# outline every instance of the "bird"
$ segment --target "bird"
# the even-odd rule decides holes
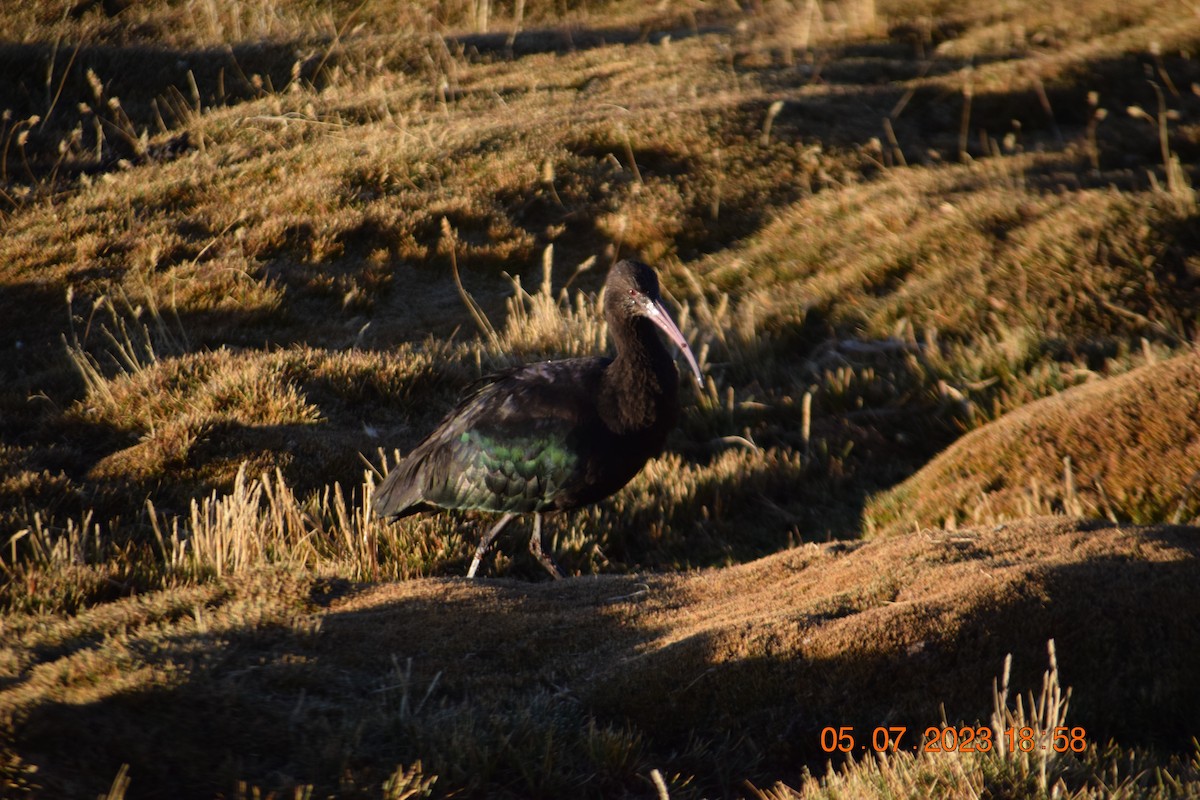
[[[494,539],[517,514],[533,514],[529,551],[555,579],[563,576],[543,549],[541,538],[542,515],[575,509],[601,501],[625,486],[650,459],[659,455],[679,416],[679,376],[673,357],[655,331],[660,329],[681,352],[700,387],[702,374],[688,343],[663,304],[655,269],[638,261],[623,258],[610,268],[603,295],[604,313],[616,356],[595,356],[546,361],[506,369],[480,378],[441,422],[390,471],[373,495],[373,513],[390,520],[437,508],[497,512],[503,515],[480,540],[466,576],[473,579],[484,555]]]

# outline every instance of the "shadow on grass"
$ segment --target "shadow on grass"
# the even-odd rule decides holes
[[[960,160],[959,146],[974,160],[1018,151],[1061,151],[1068,143],[1085,141],[1097,107],[1106,109],[1108,115],[1094,127],[1098,164],[1107,171],[1161,166],[1162,157],[1157,130],[1148,120],[1131,116],[1126,109],[1137,106],[1156,116],[1160,92],[1175,121],[1169,122],[1171,147],[1185,163],[1195,162],[1200,142],[1185,124],[1200,115],[1200,96],[1176,88],[1200,82],[1200,62],[1179,53],[1131,52],[1079,61],[1046,81],[1016,81],[1014,88],[972,88],[969,96],[953,81],[930,80],[963,71],[962,86],[970,85],[971,70],[985,67],[989,59],[903,56],[880,44],[833,48],[821,62],[821,69],[750,66],[736,66],[739,72],[757,80],[772,96],[745,107],[748,114],[764,120],[769,104],[780,99],[785,104],[771,125],[772,137],[818,141],[826,146],[863,147],[875,139],[887,141],[886,119],[908,163]],[[831,92],[813,92],[814,86],[832,86]]]
[[[1073,687],[1069,723],[1086,727],[1089,748],[1109,741],[1186,752],[1200,702],[1193,669],[1200,652],[1199,548],[1196,529],[1162,528],[1139,534],[1178,551],[1177,561],[1139,561],[1136,543],[1117,555],[1031,562],[1016,580],[988,581],[986,550],[964,550],[946,563],[980,560],[981,570],[955,605],[944,595],[814,614],[813,598],[782,591],[769,606],[699,579],[608,576],[534,585],[503,581],[442,580],[368,589],[322,613],[319,629],[303,623],[243,626],[234,622],[237,607],[271,584],[213,599],[198,612],[220,631],[133,639],[129,649],[157,672],[157,686],[129,688],[87,703],[41,700],[26,704],[14,729],[12,744],[56,796],[95,796],[127,762],[139,797],[206,797],[233,790],[238,779],[274,791],[308,783],[341,796],[369,796],[396,766],[421,761],[427,773],[439,775],[435,793],[477,797],[644,796],[649,769],[694,779],[672,787],[672,797],[729,796],[746,780],[799,782],[803,766],[820,770],[829,756],[820,747],[821,728],[853,725],[861,743],[879,725],[907,725],[906,746],[917,745],[929,725],[985,722],[990,716],[992,682],[1013,653],[1013,691],[1038,690],[1046,663],[1045,640],[1056,639],[1062,685]],[[799,551],[754,566],[756,579],[783,587],[805,564]],[[95,636],[39,656],[48,659],[99,648]],[[1087,525],[1068,535],[1088,538]]]
[[[7,76],[0,86],[0,109],[12,113],[11,126],[36,116],[36,123],[26,126],[28,138],[18,155],[15,148],[5,153],[11,166],[7,173],[16,181],[43,179],[53,174],[61,177],[113,169],[119,159],[141,160],[137,137],[142,130],[157,131],[160,122],[174,129],[202,107],[232,104],[285,89],[294,79],[320,86],[324,79],[321,69],[333,65],[310,49],[294,43],[258,43],[186,51],[146,45],[122,46],[0,43],[0,74]],[[64,154],[58,147],[78,123],[78,137]],[[169,149],[149,155],[164,159],[179,155]],[[114,97],[119,103],[119,110],[108,105]],[[184,151],[193,145],[181,143]]]
[[[238,626],[220,633],[174,635],[150,648],[135,647],[155,669],[186,673],[182,681],[129,690],[84,704],[47,701],[23,712],[15,737],[17,751],[39,767],[38,780],[58,797],[91,797],[106,786],[122,763],[129,763],[137,797],[206,797],[235,792],[239,780],[274,791],[310,783],[341,796],[378,796],[378,786],[397,767],[422,759],[426,772],[439,774],[438,796],[456,790],[473,797],[622,796],[642,786],[639,741],[623,728],[598,725],[573,693],[592,660],[586,652],[612,648],[614,641],[633,648],[643,635],[602,612],[578,620],[579,610],[601,611],[611,597],[636,596],[640,585],[633,577],[578,583],[566,606],[543,588],[503,582],[440,581],[422,596],[325,615],[318,634],[271,626],[255,630]],[[76,653],[96,645],[91,637],[56,652]],[[218,620],[223,600],[197,611]],[[62,737],[62,731],[104,731],[103,735]]]
[[[520,57],[545,53],[561,54],[584,51],[617,45],[660,44],[665,40],[677,41],[710,34],[729,33],[729,25],[712,24],[684,26],[648,24],[640,27],[585,26],[567,25],[550,28],[529,28],[518,31],[515,35],[509,32],[461,34],[448,38],[449,42],[458,46],[468,55]]]
[[[1029,567],[1028,580],[1015,584],[992,583],[981,566],[977,586],[964,588],[961,604],[946,605],[943,599],[902,601],[899,608],[877,608],[829,620],[783,612],[760,628],[713,628],[623,662],[590,682],[590,708],[608,717],[630,720],[660,746],[719,731],[756,743],[767,775],[796,775],[802,765],[819,773],[829,756],[818,746],[823,727],[854,726],[861,743],[877,725],[906,725],[911,746],[929,725],[987,723],[992,710],[991,692],[1007,654],[1013,654],[1012,690],[1037,693],[1046,664],[1046,640],[1055,639],[1062,686],[1072,688],[1069,723],[1086,727],[1089,746],[1103,747],[1110,741],[1185,754],[1191,751],[1200,692],[1191,676],[1200,653],[1200,539],[1196,528],[1155,528],[1145,534],[1185,553],[1179,561],[1142,561],[1124,554]],[[827,655],[832,636],[836,655]]]

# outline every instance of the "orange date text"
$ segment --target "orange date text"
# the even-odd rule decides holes
[[[1019,752],[1048,751],[1081,753],[1087,748],[1086,732],[1083,727],[1058,726],[1052,729],[1039,729],[1028,727],[1009,728],[998,732],[987,726],[931,726],[926,728],[921,736],[910,735],[907,726],[878,726],[870,730],[859,731],[852,726],[829,727],[822,728],[820,735],[820,747],[826,753],[841,752],[846,753],[867,751],[886,752],[905,750],[916,752],[989,752],[996,749],[1006,752]]]

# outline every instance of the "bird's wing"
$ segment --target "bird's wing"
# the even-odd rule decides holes
[[[586,358],[532,364],[492,375],[480,381],[431,434],[416,447],[376,491],[375,512],[384,516],[398,516],[418,510],[425,504],[451,508],[528,512],[553,508],[578,487],[602,430],[595,408],[600,376],[609,358]]]

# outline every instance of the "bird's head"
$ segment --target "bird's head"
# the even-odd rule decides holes
[[[610,319],[629,320],[643,316],[664,332],[683,354],[695,376],[698,386],[702,385],[700,369],[685,338],[662,303],[657,275],[652,268],[643,263],[627,259],[620,261],[612,267],[605,283],[605,301],[606,313]]]

